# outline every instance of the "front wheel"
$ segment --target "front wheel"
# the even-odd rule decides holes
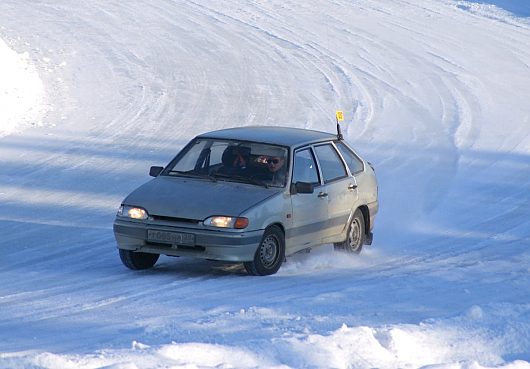
[[[279,269],[285,257],[285,240],[283,232],[278,226],[271,226],[265,230],[265,231],[259,246],[255,254],[253,261],[244,263],[244,267],[250,275],[262,276],[275,274]]]
[[[349,253],[353,253],[358,254],[360,253],[365,242],[366,237],[365,230],[365,224],[364,217],[361,211],[357,209],[354,214],[348,228],[346,240],[342,242],[334,244],[335,250],[344,251]]]
[[[120,258],[123,264],[130,269],[135,270],[139,270],[148,269],[154,266],[159,258],[160,254],[154,254],[138,252],[135,252],[128,250],[119,249]]]

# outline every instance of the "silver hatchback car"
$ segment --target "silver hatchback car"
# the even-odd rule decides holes
[[[121,260],[125,266],[134,270],[151,268],[162,254],[244,263],[245,268],[250,275],[269,275],[277,272],[286,256],[326,243],[333,243],[336,249],[359,254],[364,244],[371,244],[375,216],[378,210],[378,191],[376,178],[372,166],[355,153],[346,143],[333,134],[303,129],[279,127],[244,127],[219,130],[199,135],[189,142],[166,167],[151,167],[150,174],[154,178],[131,193],[121,204],[114,223],[114,232]]]

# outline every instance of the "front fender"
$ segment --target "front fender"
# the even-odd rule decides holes
[[[285,227],[285,223],[290,219],[290,215],[292,211],[289,195],[283,192],[280,192],[251,207],[240,214],[240,216],[245,217],[249,219],[249,226],[248,230],[263,230],[272,224],[278,223]]]

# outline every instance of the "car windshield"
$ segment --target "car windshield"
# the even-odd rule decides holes
[[[288,151],[285,147],[261,143],[242,141],[201,138],[195,140],[184,149],[170,164],[164,171],[164,175],[206,178],[212,180],[220,180],[246,183],[268,187],[285,187],[288,170]]]

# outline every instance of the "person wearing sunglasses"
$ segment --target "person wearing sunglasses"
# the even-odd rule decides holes
[[[285,166],[285,158],[278,156],[274,156],[267,159],[267,167],[269,171],[270,178],[271,184],[276,185],[283,185],[285,182],[286,173]]]

